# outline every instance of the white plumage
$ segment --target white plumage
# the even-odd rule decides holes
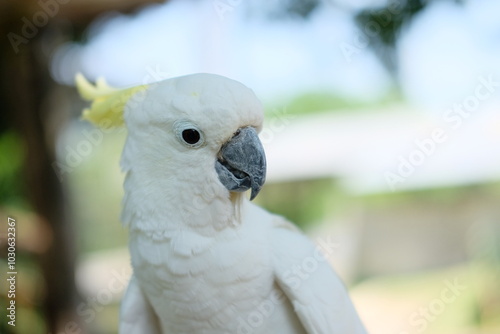
[[[260,157],[261,147],[255,134],[262,128],[263,116],[262,106],[252,91],[238,82],[217,75],[198,74],[161,81],[139,90],[125,104],[124,120],[129,131],[122,158],[122,167],[126,173],[124,206],[122,220],[130,228],[130,250],[134,274],[122,304],[120,319],[120,334],[234,334],[264,333],[281,334],[359,334],[365,332],[344,286],[325,260],[319,257],[315,246],[290,223],[254,205],[241,192],[251,187],[254,197],[262,185],[264,172],[245,166]],[[296,273],[309,260],[308,272]],[[265,170],[263,153],[259,165]],[[254,141],[250,146],[246,138]]]

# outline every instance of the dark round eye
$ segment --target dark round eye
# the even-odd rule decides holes
[[[200,133],[197,130],[193,129],[186,129],[182,131],[182,139],[188,144],[192,145],[196,144],[200,141],[201,137]]]

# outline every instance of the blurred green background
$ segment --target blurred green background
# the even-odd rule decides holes
[[[113,24],[147,26],[137,18],[155,11],[170,18],[181,3],[191,3],[192,23],[203,17],[213,40],[200,56],[213,61],[190,67],[169,59],[168,74],[155,72],[161,79],[181,72],[209,71],[235,77],[262,91],[267,125],[262,135],[270,165],[268,182],[256,200],[258,204],[295,222],[315,241],[331,236],[340,246],[330,261],[348,286],[362,319],[371,333],[451,333],[484,334],[500,332],[500,205],[500,165],[497,158],[500,139],[499,99],[496,90],[493,97],[476,108],[470,122],[455,131],[443,124],[443,115],[455,102],[466,103],[483,76],[497,73],[498,66],[473,53],[471,60],[482,67],[462,76],[465,63],[453,63],[451,53],[434,49],[421,63],[425,65],[442,58],[442,64],[452,63],[448,71],[437,66],[429,77],[410,77],[425,70],[404,67],[412,44],[404,37],[420,30],[426,35],[423,17],[436,15],[444,23],[433,28],[438,36],[451,20],[446,13],[471,12],[483,22],[498,22],[466,1],[411,1],[395,2],[359,1],[356,6],[344,1],[293,0],[244,4],[224,2],[230,10],[217,17],[216,1],[86,1],[74,0],[64,4],[53,1],[50,8],[28,1],[7,1],[0,5],[1,64],[0,117],[0,268],[2,313],[1,333],[116,333],[121,293],[110,293],[108,284],[117,279],[123,291],[130,271],[127,247],[127,232],[120,224],[123,175],[118,166],[127,131],[119,130],[103,133],[78,118],[85,103],[79,99],[70,80],[77,70],[90,75],[108,68],[111,81],[124,86],[158,78],[147,71],[161,61],[148,59],[129,68],[124,54],[126,68],[111,70],[109,59],[87,55],[109,53],[112,61],[121,62],[110,49],[98,49]],[[317,48],[305,47],[314,56],[324,48],[329,65],[322,64],[325,55],[304,59],[305,69],[290,67],[280,77],[275,73],[267,77],[271,67],[255,54],[243,62],[238,51],[243,45],[226,36],[224,28],[255,29],[257,24],[244,21],[255,16],[260,25],[283,25],[283,31],[296,32],[294,25],[322,22],[318,16],[331,23],[303,37],[315,41]],[[17,220],[17,324],[9,327],[4,314],[7,303],[7,216]],[[415,142],[430,137],[433,129],[444,127],[449,138],[394,187],[387,181],[386,172],[397,172],[402,160],[420,148]],[[173,29],[182,37],[174,46],[201,44],[180,25],[165,19],[165,25],[152,26],[154,30]],[[353,56],[369,54],[379,70],[370,71],[346,56],[346,46],[356,48]],[[493,59],[499,43],[481,32],[482,42],[494,51],[482,51]],[[43,10],[47,19],[39,18],[31,33],[25,24]],[[129,40],[122,36],[110,36],[124,50]],[[339,70],[339,78],[321,77],[322,65],[329,74]],[[348,30],[338,13],[347,13],[351,23]],[[493,35],[499,32],[500,25],[485,26]],[[234,69],[263,67],[249,74]],[[356,32],[366,38],[365,44],[356,43]],[[143,35],[146,45],[162,44]],[[439,95],[431,88],[433,84],[443,89]],[[375,34],[365,29],[378,23]],[[317,60],[319,70],[306,67]],[[92,143],[87,134],[97,135]],[[451,97],[436,101],[438,95]],[[336,36],[345,28],[345,37]],[[222,51],[228,57],[219,61]],[[354,92],[342,90],[344,84]],[[319,81],[319,86],[304,84]]]

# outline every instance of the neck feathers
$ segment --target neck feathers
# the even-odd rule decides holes
[[[203,193],[202,189],[194,189],[188,184],[182,184],[182,180],[172,178],[148,182],[133,170],[129,170],[126,175],[124,186],[125,192],[121,219],[124,225],[132,229],[154,232],[173,232],[186,229],[195,230],[203,234],[211,234],[229,227],[239,226],[241,222],[242,203],[245,196],[241,193],[231,193],[227,191]]]

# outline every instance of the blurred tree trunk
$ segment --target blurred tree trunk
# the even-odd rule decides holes
[[[75,252],[72,223],[64,194],[64,190],[51,164],[56,160],[55,151],[58,128],[55,124],[53,111],[59,108],[50,104],[49,98],[57,86],[51,78],[49,71],[50,54],[55,46],[52,37],[47,37],[46,31],[56,32],[58,36],[70,36],[72,32],[64,34],[62,26],[81,31],[98,15],[105,11],[114,10],[128,12],[144,4],[160,1],[142,0],[92,0],[52,1],[8,0],[0,2],[0,33],[3,37],[0,42],[0,104],[2,111],[0,118],[0,131],[13,130],[23,139],[23,145],[26,154],[24,176],[24,190],[32,210],[37,214],[44,235],[50,242],[37,259],[44,279],[40,284],[43,290],[43,299],[40,305],[46,321],[47,331],[54,334],[72,332],[81,327],[76,312],[76,307],[79,300],[75,284]],[[87,332],[83,327],[81,333]]]
[[[27,43],[19,45],[17,54],[9,38],[2,38],[1,55],[1,93],[2,104],[5,108],[3,112],[7,122],[3,128],[10,127],[22,138],[25,151],[24,186],[25,194],[33,210],[39,218],[44,237],[49,238],[49,245],[38,259],[44,280],[42,284],[43,292],[42,311],[46,320],[47,330],[53,333],[64,332],[64,326],[76,317],[76,308],[77,296],[74,277],[75,256],[72,234],[73,225],[66,218],[66,203],[64,199],[62,186],[51,166],[56,157],[54,151],[56,134],[50,130],[46,121],[52,110],[46,98],[55,85],[48,72],[47,58],[42,56],[40,38],[43,34],[43,28],[39,28],[35,36]],[[21,16],[13,15],[2,22],[3,37],[10,32],[21,33]]]

